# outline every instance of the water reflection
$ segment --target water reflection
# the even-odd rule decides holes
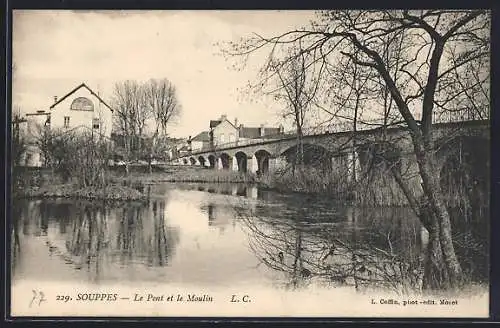
[[[409,211],[405,209],[389,212],[372,210],[366,211],[350,208],[332,214],[331,220],[326,220],[320,215],[316,221],[306,214],[311,209],[302,206],[290,220],[279,220],[260,210],[255,217],[242,219],[251,238],[250,247],[262,263],[272,269],[283,272],[287,278],[285,286],[295,288],[308,285],[314,277],[337,285],[349,285],[357,288],[366,287],[370,288],[377,287],[390,288],[396,291],[408,292],[410,287],[419,283],[408,279],[421,279],[421,273],[417,272],[425,245],[419,240],[420,227],[416,219],[409,219]]]
[[[40,278],[39,263],[47,263],[46,279],[81,279],[102,284],[108,281],[150,281],[232,286],[240,284],[294,288],[302,288],[314,283],[349,286],[356,288],[386,288],[406,292],[419,285],[423,256],[428,240],[426,232],[410,210],[405,208],[358,208],[346,206],[326,197],[322,198],[309,195],[290,194],[284,195],[240,184],[165,184],[150,187],[148,193],[155,196],[146,203],[109,204],[62,200],[31,200],[17,201],[13,208],[12,271],[15,279],[34,277]],[[488,230],[482,220],[465,225],[455,221],[457,250],[465,269],[475,273],[475,277],[488,277],[487,242],[478,242]]]
[[[180,184],[176,184],[176,187],[182,190],[190,190],[205,191],[209,193],[212,193],[224,195],[240,196],[252,199],[259,199],[264,200],[268,199],[269,192],[264,191],[260,189],[254,185],[225,183],[207,183],[203,184],[185,183]]]
[[[165,219],[165,202],[161,200],[151,201],[147,204],[134,203],[124,204],[118,207],[109,206],[103,203],[95,203],[80,201],[72,203],[64,201],[43,200],[45,201],[22,201],[15,204],[15,210],[14,231],[17,231],[18,222],[23,222],[23,236],[45,237],[45,244],[48,249],[50,256],[58,256],[65,264],[70,265],[76,270],[84,270],[90,274],[90,280],[96,281],[113,277],[116,266],[125,267],[131,267],[137,262],[151,267],[167,265],[179,240],[178,228],[167,226]],[[18,246],[17,256],[23,255]],[[16,243],[20,244],[19,237],[15,237]],[[16,263],[14,256],[13,268],[15,271]]]

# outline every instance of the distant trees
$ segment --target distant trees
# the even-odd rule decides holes
[[[290,31],[271,37],[255,36],[233,44],[223,51],[242,60],[258,52],[268,52],[263,67],[273,67],[274,76],[281,80],[278,72],[282,72],[294,62],[306,58],[303,69],[313,75],[309,80],[320,84],[316,90],[314,103],[327,110],[325,115],[332,120],[352,122],[375,121],[375,125],[383,129],[393,125],[404,125],[408,130],[417,164],[423,195],[422,199],[408,186],[408,181],[397,174],[397,169],[391,172],[412,208],[428,231],[430,236],[423,286],[428,289],[456,288],[461,285],[463,276],[461,266],[456,255],[451,235],[450,213],[446,207],[439,179],[439,171],[436,164],[432,122],[445,116],[450,120],[489,118],[489,99],[490,13],[485,10],[340,10],[318,12],[317,19],[305,28]],[[341,105],[354,99],[354,109],[332,108],[332,104]],[[363,98],[367,109],[362,117],[360,112],[361,106],[355,100]],[[355,70],[357,77],[354,83],[347,74]],[[276,80],[268,77],[261,82],[272,85]],[[296,48],[300,51],[289,51]]]
[[[22,124],[26,124],[26,120],[22,118],[19,108],[18,108],[13,111],[12,120],[12,166],[19,165],[21,161],[22,157],[26,150],[27,142],[26,135],[21,127]]]
[[[123,137],[127,159],[131,156],[140,154],[135,150],[147,148],[147,156],[151,165],[151,159],[156,149],[159,138],[167,135],[167,128],[180,113],[181,108],[175,87],[168,79],[152,79],[143,83],[129,80],[116,83],[114,88],[113,103],[116,113],[114,117],[114,129]],[[151,142],[146,145],[142,144],[146,136],[150,136]],[[134,145],[135,142],[139,143]]]
[[[154,153],[158,147],[158,137],[167,135],[167,126],[180,114],[181,108],[177,95],[175,87],[169,80],[165,79],[160,80],[150,79],[144,86],[144,90],[147,108],[150,113],[152,120],[152,126],[153,130],[152,137],[152,141],[149,148],[149,154],[148,158],[149,162],[149,169],[151,173],[151,160]]]
[[[147,110],[146,103],[142,86],[136,81],[127,80],[122,82],[117,82],[114,88],[112,105],[115,110],[113,130],[120,134],[123,139],[125,154],[128,161],[133,149],[140,149],[141,138],[146,126],[146,122],[149,117],[149,111]],[[139,145],[134,145],[134,142],[139,142]]]
[[[22,124],[26,124],[26,120],[21,117],[20,111],[18,108],[13,111],[12,120],[12,130],[11,157],[12,183],[13,191],[16,192],[21,186],[22,175],[19,166],[23,163],[21,163],[23,156],[26,152],[28,144],[27,138],[21,127]]]

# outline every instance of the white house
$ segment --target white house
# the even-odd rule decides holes
[[[246,127],[241,124],[238,127],[238,120],[235,118],[234,124],[228,120],[226,115],[222,115],[219,120],[210,120],[210,135],[211,141],[215,147],[219,147],[225,144],[246,140],[263,138],[267,139],[280,138],[284,131],[283,126],[275,127],[265,127],[262,125],[259,127]]]
[[[84,83],[82,83],[65,95],[61,97],[54,97],[54,102],[48,110],[39,110],[34,113],[26,113],[27,125],[27,135],[30,142],[25,158],[25,165],[30,166],[40,166],[44,163],[35,144],[35,141],[45,129],[70,133],[84,131],[89,131],[95,134],[96,137],[101,137],[110,139],[111,135],[113,109],[96,93]]]
[[[214,146],[221,146],[221,145],[238,141],[239,135],[239,131],[237,127],[232,123],[228,120],[226,115],[222,115],[219,120],[210,120],[210,126],[211,132],[210,130],[212,141]]]
[[[51,129],[60,128],[67,130],[71,130],[83,128],[91,129],[108,138],[111,137],[113,109],[96,93],[84,83],[82,83],[67,94],[60,98],[55,97],[54,104],[50,106],[50,125]]]

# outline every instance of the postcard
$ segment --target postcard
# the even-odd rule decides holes
[[[484,10],[395,10],[258,11],[163,10],[14,10],[12,28],[12,205],[10,239],[11,316],[16,317],[160,317],[485,318],[489,317],[490,147],[490,11]]]

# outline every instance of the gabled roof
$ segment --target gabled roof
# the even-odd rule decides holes
[[[210,127],[211,129],[214,128],[220,124],[224,121],[227,121],[230,125],[236,129],[238,128],[230,121],[226,118],[222,120],[210,120]]]
[[[220,124],[222,122],[219,120],[210,120],[210,128],[213,128]]]
[[[97,94],[84,83],[81,83],[81,84],[64,96],[52,105],[50,107],[51,110],[56,106],[78,90],[83,87],[84,88],[85,88],[102,103],[111,110],[112,113],[114,110]]]
[[[192,141],[199,141],[206,142],[210,141],[210,136],[208,131],[204,131],[200,133],[193,138]]]

